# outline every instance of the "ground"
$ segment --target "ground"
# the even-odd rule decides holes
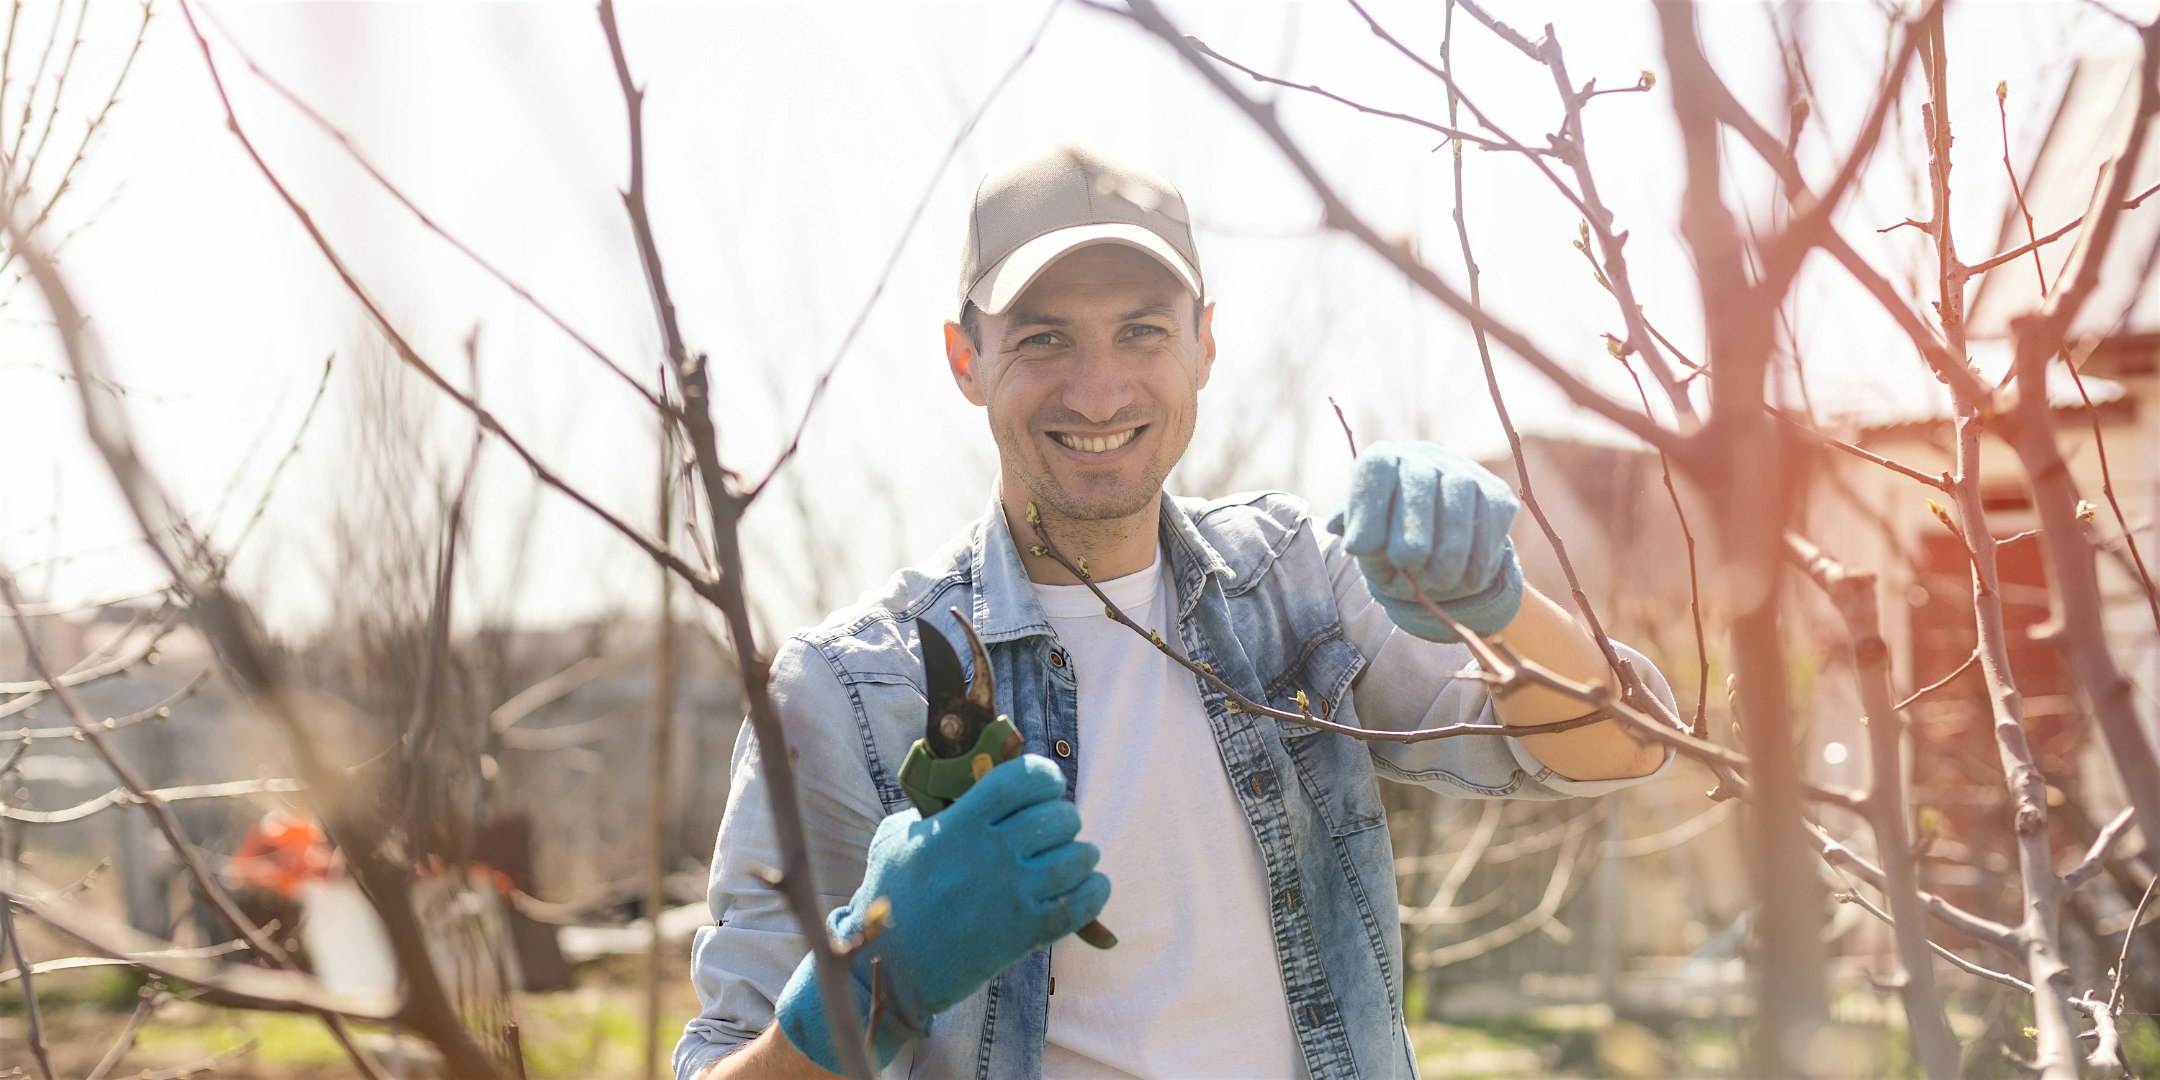
[[[1682,1025],[1662,1033],[1612,1016],[1600,1007],[1535,1010],[1528,1018],[1460,1025],[1421,1020],[1410,1027],[1426,1080],[1486,1080],[1573,1077],[1708,1077],[1737,1075],[1739,1056],[1730,1036],[1718,1024]],[[352,1076],[352,1070],[320,1022],[308,1016],[243,1012],[181,1001],[164,1007],[108,1075],[175,1077],[191,1066],[215,1061],[214,1075],[235,1080],[327,1080]],[[637,960],[623,958],[582,970],[580,989],[564,993],[520,996],[516,1007],[531,1080],[627,1080],[641,1076],[643,985]],[[57,1076],[86,1076],[92,1071],[125,1024],[136,1001],[138,982],[117,968],[46,976],[38,981],[44,1028]],[[0,994],[0,1078],[33,1074],[24,1041],[25,1023],[13,985]],[[682,1020],[697,1008],[684,965],[665,973],[661,1041],[663,1067]],[[1867,1075],[1899,1078],[1918,1074],[1900,1052],[1901,1041],[1869,1026],[1866,1038],[1878,1047]],[[2129,1031],[2134,1065],[2160,1066],[2160,1040],[2147,1025]],[[387,1033],[361,1029],[373,1045],[388,1045]]]

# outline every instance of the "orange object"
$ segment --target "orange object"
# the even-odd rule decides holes
[[[227,872],[238,886],[272,891],[289,898],[296,898],[303,884],[329,878],[334,854],[322,829],[311,819],[285,811],[271,811],[250,825],[245,838],[228,863]]]

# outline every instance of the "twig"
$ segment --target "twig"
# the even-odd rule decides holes
[[[1709,672],[1706,637],[1703,623],[1696,539],[1674,482],[1668,455],[1661,450],[1657,452],[1663,482],[1684,540],[1690,589],[1689,609],[1698,662],[1698,686],[1694,712],[1689,728],[1690,734],[1699,739],[1706,739],[1708,733],[1706,712],[1708,696]],[[1646,392],[1636,371],[1623,354],[1618,359],[1636,386],[1646,412],[1650,407]]]
[[[86,1080],[103,1080],[133,1046],[138,1031],[161,997],[162,991],[157,983],[153,982],[142,989],[137,1006],[123,1030],[86,1078]]]
[[[2014,954],[2018,950],[2017,932],[2009,927],[1966,910],[1924,889],[1919,892],[1923,909],[1936,920],[1966,936]],[[1883,888],[1886,877],[1884,870],[1833,838],[1818,825],[1807,823],[1802,830],[1824,861],[1834,867],[1851,873],[1878,889]]]
[[[1348,206],[1281,125],[1272,110],[1242,92],[1183,37],[1152,0],[1137,0],[1128,8],[1111,7],[1094,0],[1084,0],[1091,8],[1129,19],[1174,48],[1185,61],[1260,128],[1323,203],[1323,220],[1329,228],[1349,233],[1407,277],[1413,284],[1472,324],[1483,326],[1487,333],[1550,379],[1572,400],[1650,444],[1678,449],[1682,438],[1622,403],[1609,397],[1578,378],[1513,327],[1477,310],[1466,297],[1440,279],[1430,268],[1384,238]]]
[[[1831,448],[1876,465],[1940,491],[1948,492],[1951,484],[1947,474],[1928,474],[1850,443],[1838,439],[1808,425],[1766,402],[1765,409],[1785,422],[1787,428],[1820,445]]]
[[[1522,735],[1563,732],[1601,722],[1608,718],[1596,713],[1554,722],[1532,725],[1485,724],[1465,722],[1424,729],[1398,730],[1357,728],[1313,715],[1300,690],[1300,712],[1290,712],[1254,701],[1215,674],[1211,665],[1194,663],[1171,647],[1160,632],[1133,622],[1097,585],[1083,564],[1072,560],[1056,546],[1031,503],[1028,518],[1038,542],[1033,550],[1058,562],[1104,604],[1105,615],[1113,621],[1148,640],[1158,651],[1199,678],[1207,686],[1224,697],[1226,710],[1232,713],[1249,713],[1368,741],[1406,744],[1467,735]],[[1459,676],[1501,682],[1492,667],[1483,672],[1466,672]],[[1476,639],[1476,635],[1465,630],[1465,645]],[[1322,700],[1320,708],[1332,711],[1332,703]],[[1480,642],[1471,648],[1489,647]]]
[[[137,966],[132,961],[106,956],[76,956],[36,962],[28,969],[34,974],[40,975],[55,972],[81,970],[120,966]],[[136,954],[139,958],[158,959],[212,959],[244,951],[247,947],[244,941],[235,940],[218,945],[205,947],[157,949]],[[21,969],[0,970],[0,984],[21,978]],[[40,897],[38,902],[48,902],[48,897]]]
[[[134,1080],[184,1080],[216,1071],[225,1065],[256,1050],[256,1039],[248,1038],[238,1045],[212,1055],[194,1063],[170,1069],[153,1071],[144,1070]]]
[[[2160,107],[2160,18],[2141,29],[2136,108],[2123,141],[2108,159],[2087,210],[2088,221],[2055,288],[2037,312],[2011,320],[2015,387],[2001,428],[2029,477],[2053,590],[2050,643],[2060,652],[2107,746],[2145,837],[2160,836],[2160,762],[2139,718],[2131,684],[2113,658],[2106,639],[2095,561],[2078,517],[2078,495],[2055,432],[2056,421],[2046,393],[2045,366],[2061,350],[2074,320],[2100,282],[2101,269],[2118,235],[2133,168],[2142,156],[2154,117]]]
[[[2080,861],[2062,876],[2065,892],[2077,889],[2100,871],[2110,850],[2128,830],[2134,819],[2134,809],[2126,807],[2103,827]]]
[[[1991,524],[1984,510],[1980,486],[1979,415],[1976,403],[1962,400],[1957,405],[1954,494],[1961,535],[1971,555],[1977,649],[1989,695],[1998,755],[2012,804],[2023,914],[2017,940],[2032,984],[2037,1070],[2050,1080],[2077,1076],[2075,1033],[2068,1002],[2070,972],[2062,955],[2059,922],[2062,883],[2054,872],[2048,839],[2046,785],[2035,763],[2025,731],[2022,700],[2011,671]],[[1922,115],[1927,125],[1930,173],[1930,233],[1937,257],[1938,318],[1952,353],[1962,355],[1966,344],[1963,291],[1953,274],[1958,262],[1951,222],[1951,125],[1948,112],[1947,63],[1943,18],[1939,7],[1926,16],[1923,52],[1930,99]]]
[[[141,646],[125,655],[114,654],[107,660],[85,666],[79,666],[48,681],[41,679],[0,683],[0,694],[29,695],[79,687],[131,669],[155,653],[158,644],[174,625],[174,616],[169,616]],[[0,707],[0,717],[12,710]]]
[[[297,455],[327,390],[334,366],[335,353],[326,356],[321,377],[290,443],[265,480],[262,492],[252,513],[228,547],[228,561],[236,556],[266,512],[284,471]]]
[[[1412,115],[1369,106],[1316,85],[1298,83],[1265,74],[1222,54],[1197,37],[1187,35],[1186,40],[1199,52],[1228,66],[1259,82],[1304,92],[1330,100],[1366,114],[1397,120],[1438,133],[1451,142],[1466,143],[1488,150],[1518,152],[1531,155],[1552,155],[1554,151],[1494,139],[1472,133],[1450,124],[1440,124]],[[1442,66],[1447,66],[1443,57]]]
[[[60,199],[70,188],[73,171],[84,161],[89,143],[102,128],[110,113],[119,100],[119,94],[142,47],[152,15],[151,2],[144,0],[142,14],[133,43],[115,78],[110,92],[104,104],[88,124],[73,156],[64,168],[56,186],[30,222],[22,230],[25,235],[33,233],[45,222]],[[12,248],[0,261],[0,271],[7,269],[21,252]],[[6,205],[9,218],[13,219],[13,199],[8,199]]]
[[[1444,967],[1483,955],[1519,939],[1552,922],[1558,911],[1575,893],[1574,883],[1579,876],[1579,863],[1585,846],[1582,834],[1575,834],[1565,842],[1555,870],[1537,904],[1530,910],[1503,924],[1464,941],[1454,942],[1410,957],[1410,968],[1423,971]]]
[[[17,975],[21,984],[27,1040],[34,1062],[44,1080],[54,1080],[55,1076],[45,1044],[39,1003],[34,982],[32,965],[28,962],[22,946],[19,930],[14,919],[12,903],[0,901],[0,936],[4,936],[15,963]],[[0,883],[10,886],[14,885],[13,860],[9,859],[7,875],[0,876]]]
[[[1976,263],[1964,265],[1963,272],[1968,277],[1975,276],[2017,259],[2068,235],[2084,224],[2087,216],[2083,214],[2048,234],[2031,239],[2028,243],[2005,251]],[[2134,210],[2155,194],[2160,192],[2160,183],[2156,183],[2117,204],[2123,210]]]
[[[1609,669],[1617,679],[1621,661],[1586,594],[1562,539],[1537,499],[1522,442],[1499,385],[1487,336],[1482,326],[1472,322],[1473,336],[1491,401],[1508,440],[1523,502],[1544,534],[1569,585],[1573,603],[1581,613]],[[1454,226],[1468,279],[1468,300],[1473,310],[1484,314],[1481,270],[1474,255],[1468,230],[1463,178],[1463,153],[1459,142],[1452,148],[1451,163]],[[1441,67],[1451,70],[1452,21],[1453,6],[1447,7],[1440,53]],[[1461,97],[1452,80],[1447,81],[1449,123],[1455,123]],[[1585,200],[1595,199],[1586,187]],[[1578,174],[1587,183],[1587,169]]]
[[[1893,708],[1901,713],[1923,698],[1945,687],[1967,671],[1980,660],[1980,651],[1976,648],[1966,659],[1950,672],[1941,678],[1915,691],[1898,702]]]
[[[0,805],[0,817],[29,824],[48,825],[78,821],[115,806],[146,804],[153,798],[163,803],[304,790],[304,785],[292,779],[263,779],[185,786],[148,790],[138,793],[123,787],[69,807],[48,811],[39,811]]]
[[[1597,240],[1604,274],[1629,333],[1624,350],[1639,353],[1683,421],[1695,419],[1696,409],[1684,386],[1675,377],[1654,336],[1649,334],[1633,285],[1624,249],[1630,234],[1614,228],[1614,215],[1600,197],[1589,156],[1581,108],[1591,95],[1574,90],[1559,39],[1553,25],[1547,24],[1538,47],[1539,60],[1548,68],[1564,112],[1556,149],[1574,172],[1586,213],[1583,223]],[[1636,89],[1646,90],[1654,85],[1655,79],[1646,71]]]
[[[1509,149],[1522,154],[1553,186],[1557,191],[1584,215],[1589,213],[1581,195],[1567,185],[1539,154],[1535,153],[1492,120],[1455,82],[1451,71],[1445,66],[1436,66],[1416,50],[1412,49],[1390,32],[1357,0],[1349,0],[1350,6],[1366,24],[1370,31],[1402,56],[1452,90],[1479,124],[1493,133]]]
[[[1986,967],[1957,954],[1930,938],[1926,943],[1931,952],[1967,972],[2028,995],[2033,991],[2032,985],[2010,974]],[[1885,924],[1895,928],[1896,923],[1892,916],[1855,890],[1834,895],[1838,901],[1853,904]]]
[[[2124,932],[2124,940],[2113,972],[2110,993],[2106,1008],[2110,1015],[2119,1015],[2121,1010],[2121,999],[2120,994],[2133,938],[2142,921],[2144,911],[2152,899],[2156,886],[2160,886],[2160,875],[2156,875],[2148,884]]]
[[[988,110],[1034,52],[1063,0],[1051,0],[1027,43],[956,134],[933,171],[873,287],[831,357],[816,379],[790,440],[761,479],[744,494],[744,502],[754,501],[798,450],[812,416],[836,372],[878,302],[945,171]]]
[[[237,685],[280,730],[300,776],[316,794],[326,828],[381,917],[408,992],[399,1019],[435,1044],[451,1067],[478,1080],[494,1076],[494,1068],[458,1024],[428,954],[407,889],[410,879],[366,833],[360,803],[344,800],[345,775],[320,757],[297,713],[298,705],[280,669],[255,640],[256,617],[214,578],[199,577],[191,570],[208,556],[198,540],[184,553],[172,548],[185,526],[136,449],[122,403],[99,395],[78,378],[79,398],[89,435],[150,548],[191,601],[191,613]],[[19,224],[4,222],[15,251],[23,257],[54,318],[71,370],[88,376],[98,366],[87,322],[60,272]],[[382,1075],[377,1065],[353,1042],[341,1016],[324,1011],[325,1022],[359,1069],[371,1078]],[[193,861],[192,851],[183,846],[183,858]]]
[[[747,503],[721,459],[712,418],[707,358],[688,354],[645,203],[643,96],[631,74],[611,0],[599,0],[598,15],[627,111],[630,177],[622,196],[667,358],[682,395],[685,430],[712,521],[713,562],[721,569],[717,586],[699,592],[724,615],[749,707],[750,726],[765,755],[765,780],[781,861],[776,886],[809,943],[813,968],[840,1067],[851,1077],[869,1080],[875,1069],[864,1051],[862,1019],[857,1013],[849,968],[824,928],[822,906],[817,898],[786,733],[770,693],[768,666],[760,660],[744,588],[738,523]]]
[[[205,668],[179,690],[145,709],[118,717],[110,717],[98,722],[97,726],[105,731],[119,730],[153,720],[168,719],[171,714],[171,707],[193,696],[208,679],[209,669]],[[0,743],[11,741],[24,742],[59,739],[78,739],[80,732],[72,725],[64,727],[24,728],[8,731],[0,731]]]
[[[2091,427],[2100,475],[2102,493],[2126,539],[2132,533],[2114,486],[2107,446],[2100,415],[2084,383],[2078,364],[2065,355],[2064,364],[2083,402]],[[2049,287],[2038,251],[2039,242],[2034,233],[2033,218],[2009,156],[2006,103],[2007,83],[1999,83],[1997,90],[1998,109],[2002,138],[2002,162],[2031,243],[2041,299],[2045,301]],[[2139,545],[2132,541],[2124,544],[2133,571],[2140,584],[2154,622],[2156,632],[2160,632],[2160,590],[2156,590]]]
[[[279,196],[352,295],[403,362],[473,415],[478,423],[519,457],[540,481],[571,499],[645,552],[677,573],[700,595],[711,595],[715,586],[704,574],[688,565],[664,545],[652,540],[554,473],[475,398],[451,384],[436,367],[425,360],[390,321],[305,210],[266,163],[238,121],[207,42],[194,22],[193,7],[187,0],[180,0],[181,10],[199,47],[228,120],[228,126],[260,173]]]
[[[372,163],[346,131],[336,125],[278,79],[261,67],[215,13],[206,8],[205,14],[250,72],[274,91],[340,147],[371,179],[415,218],[424,227],[434,233],[538,313],[664,415],[674,416],[673,409],[529,290],[435,221]]]
[[[1915,1052],[1931,1080],[1952,1080],[1958,1073],[1958,1047],[1930,966],[1904,779],[1903,722],[1890,697],[1889,648],[1883,638],[1874,575],[1853,573],[1796,533],[1786,535],[1788,548],[1837,608],[1848,627],[1861,705],[1868,715],[1871,784],[1865,808],[1885,870],[1883,888],[1891,910],[1891,926],[1901,977],[1898,986]]]
[[[28,193],[59,113],[76,55],[84,41],[83,28],[89,4],[81,2],[71,34],[69,48],[55,81],[37,143],[26,159],[11,151],[12,163],[20,169],[20,185],[0,201],[10,206],[18,199]],[[148,8],[145,4],[145,24],[148,17]]]
[[[1338,402],[1330,395],[1328,400],[1345,435],[1351,456],[1355,458],[1357,454],[1357,447],[1355,435],[1348,420]]]

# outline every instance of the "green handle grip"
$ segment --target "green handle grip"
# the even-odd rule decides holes
[[[1022,743],[1021,736],[1009,719],[1001,717],[984,728],[974,746],[958,757],[940,758],[932,756],[925,741],[919,739],[912,745],[900,769],[899,778],[903,789],[925,818],[941,811],[971,788],[977,779],[996,765],[1019,755]]]
[[[899,771],[900,785],[925,819],[938,813],[967,792],[979,778],[997,764],[1019,756],[1024,742],[1009,718],[1001,717],[984,729],[974,746],[965,754],[950,758],[933,757],[923,739],[913,743]],[[1091,921],[1077,930],[1074,935],[1095,948],[1107,949],[1117,945],[1117,937],[1098,921]]]

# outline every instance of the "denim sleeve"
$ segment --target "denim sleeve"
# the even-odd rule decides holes
[[[1359,724],[1370,729],[1411,730],[1467,722],[1500,724],[1485,683],[1454,674],[1479,666],[1466,645],[1429,641],[1397,628],[1371,594],[1354,558],[1342,549],[1341,537],[1320,531],[1318,537],[1344,632],[1367,664],[1351,695]],[[1369,743],[1380,775],[1465,796],[1547,799],[1597,795],[1646,782],[1664,772],[1674,757],[1670,748],[1658,769],[1643,777],[1588,781],[1570,780],[1543,764],[1515,738],[1495,735],[1470,735],[1412,743]],[[1616,652],[1632,662],[1652,692],[1671,709],[1675,701],[1663,675],[1640,653],[1615,641]]]
[[[713,924],[697,930],[692,947],[692,977],[703,1011],[688,1023],[672,1057],[676,1077],[685,1080],[753,1038],[774,1019],[774,1001],[810,946],[782,895],[759,875],[782,865],[769,797],[768,756],[746,724],[735,746],[727,806],[718,833],[707,892]],[[851,696],[822,655],[798,639],[789,639],[780,649],[771,667],[771,693],[787,737],[821,916],[847,901],[862,879],[866,849],[883,812],[862,753]]]

